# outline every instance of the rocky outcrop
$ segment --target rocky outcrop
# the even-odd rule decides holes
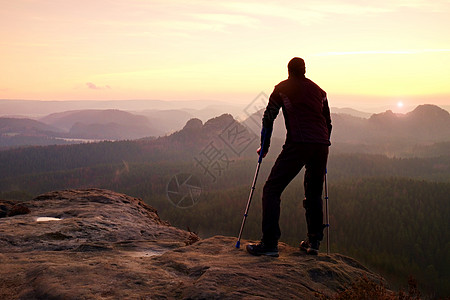
[[[363,276],[375,281],[381,278],[352,259],[338,254],[313,256],[308,256],[281,242],[279,258],[249,256],[244,249],[235,249],[236,238],[220,236],[199,240],[195,234],[175,228],[160,220],[155,209],[147,205],[139,199],[105,190],[89,189],[52,192],[23,203],[31,211],[27,214],[0,218],[0,299],[242,299],[316,299],[321,296],[329,296],[349,286]]]
[[[0,253],[10,252],[53,251],[72,250],[94,248],[98,250],[112,250],[117,245],[139,241],[162,243],[168,241],[185,245],[182,241],[189,240],[189,233],[170,226],[166,223],[160,220],[155,209],[147,205],[139,199],[105,190],[91,189],[87,190],[72,190],[52,192],[37,197],[31,201],[21,204],[29,209],[31,213],[18,217],[0,219]]]
[[[14,201],[2,200],[0,200],[0,218],[9,217],[11,217],[17,215],[26,214],[30,213],[30,212],[29,208],[19,203],[15,203]]]

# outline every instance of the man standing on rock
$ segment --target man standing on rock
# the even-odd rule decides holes
[[[254,255],[264,255],[278,257],[278,241],[281,235],[279,224],[281,195],[285,188],[304,166],[306,170],[304,180],[305,198],[303,202],[307,222],[308,238],[300,243],[300,248],[313,256],[318,254],[320,242],[323,238],[323,207],[322,194],[332,127],[327,97],[325,92],[312,81],[305,77],[305,63],[303,59],[295,57],[288,64],[288,79],[281,82],[277,85],[271,95],[263,116],[261,142],[263,149],[259,148],[256,153],[263,151],[263,158],[268,153],[274,121],[282,107],[287,132],[285,144],[272,169],[263,189],[262,204],[263,209],[262,224],[263,235],[260,243],[247,245],[247,251]]]

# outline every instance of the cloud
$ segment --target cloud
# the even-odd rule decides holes
[[[232,1],[226,2],[221,6],[237,13],[244,14],[258,18],[264,17],[265,19],[272,18],[288,19],[304,25],[308,25],[322,22],[327,19],[330,15],[345,15],[378,14],[394,11],[391,7],[386,7],[363,5],[357,2],[349,1],[327,1],[319,3],[315,1],[308,0],[299,2],[285,1],[282,3],[271,1],[262,3],[258,2],[240,1]]]
[[[89,89],[97,90],[110,89],[112,88],[108,85],[102,86],[104,87],[98,86],[95,84],[91,82],[87,82],[86,85]]]
[[[89,82],[85,84],[87,85],[87,87],[91,89],[99,89],[96,85],[90,82]]]
[[[255,27],[259,24],[257,19],[253,17],[248,16],[239,14],[217,13],[195,13],[191,15],[196,18],[207,22],[211,24],[211,23],[222,24],[227,26],[230,25],[239,25],[247,27]]]
[[[287,19],[303,25],[308,25],[321,23],[333,16],[339,15],[344,16],[377,16],[402,12],[407,8],[424,13],[438,12],[442,14],[448,12],[450,8],[450,4],[448,0],[437,0],[433,1],[425,0],[399,0],[395,1],[385,0],[380,0],[376,2],[353,0],[327,0],[319,2],[311,0],[298,1],[286,0],[276,1],[272,0],[263,2],[259,1],[232,1],[224,1],[219,5],[230,13],[236,13],[257,18],[263,18],[267,21],[268,18],[274,18]]]
[[[334,52],[330,52],[318,53],[313,56],[328,56],[349,55],[360,55],[381,54],[414,54],[431,53],[450,52],[450,49],[410,49],[408,50],[381,50],[359,51],[352,51]]]

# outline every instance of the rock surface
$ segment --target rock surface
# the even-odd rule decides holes
[[[23,204],[31,210],[28,214],[0,218],[0,299],[243,299],[316,299],[321,296],[330,296],[345,288],[363,276],[378,282],[381,278],[352,259],[338,254],[309,256],[281,242],[279,258],[249,256],[243,248],[235,249],[236,238],[217,236],[199,241],[195,234],[175,228],[160,220],[155,210],[139,199],[105,190],[89,189],[59,191],[45,194]]]

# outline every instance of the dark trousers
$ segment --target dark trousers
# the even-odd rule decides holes
[[[304,188],[305,192],[305,198],[303,202],[307,224],[308,236],[310,240],[322,240],[324,227],[323,222],[323,205],[322,196],[324,177],[326,169],[328,154],[328,145],[320,144],[294,143],[284,144],[282,151],[278,157],[264,186],[262,199],[263,209],[262,226],[263,236],[262,241],[269,245],[276,244],[281,235],[281,231],[279,225],[281,195],[285,188],[300,171],[305,166]]]

